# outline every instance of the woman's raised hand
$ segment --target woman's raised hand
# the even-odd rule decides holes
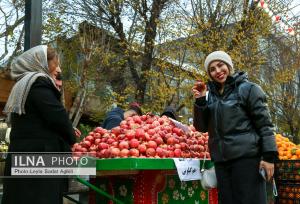
[[[192,93],[193,91],[194,98],[198,98],[202,97],[206,95],[207,88],[205,82],[201,81],[202,80],[197,80],[192,88]]]

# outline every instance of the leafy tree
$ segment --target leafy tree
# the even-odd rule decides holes
[[[235,69],[240,69],[248,72],[250,79],[260,84],[268,95],[269,103],[275,123],[279,129],[295,136],[299,135],[299,113],[299,65],[297,53],[297,37],[292,41],[276,29],[268,15],[258,8],[256,2],[251,0],[218,0],[212,1],[192,0],[188,1],[180,0],[173,1],[165,0],[108,0],[43,0],[43,42],[52,42],[57,45],[63,57],[61,61],[64,72],[66,88],[77,94],[71,116],[76,122],[87,104],[88,96],[97,95],[104,101],[98,113],[94,113],[93,118],[102,117],[112,102],[122,105],[136,99],[143,104],[143,110],[160,113],[165,106],[173,104],[189,118],[192,108],[192,97],[190,89],[195,79],[206,79],[202,65],[206,55],[212,51],[219,49],[226,51],[231,55],[234,61]],[[21,45],[17,50],[22,50],[22,24],[15,24],[15,19],[21,19],[24,12],[21,1],[14,1],[4,0],[11,6],[13,2],[20,9],[17,18],[6,10],[1,10],[10,21],[0,26],[0,37],[10,39],[12,45]],[[290,9],[291,0],[276,0],[270,2],[270,6],[277,15],[285,15]],[[15,35],[10,35],[12,27]],[[8,59],[6,53],[3,59]],[[21,43],[14,43],[20,39]]]
[[[22,47],[24,35],[24,1],[18,0],[11,1],[9,0],[4,0],[0,2],[0,37],[1,41],[0,42],[1,49],[0,54],[0,64],[9,64],[13,58],[10,56],[14,56],[22,51]]]
[[[267,53],[269,58],[265,66],[264,81],[263,85],[269,97],[270,107],[274,122],[277,127],[278,131],[286,133],[292,136],[293,141],[297,144],[300,143],[300,78],[299,43],[296,38],[273,38],[269,39],[268,44],[269,49]]]
[[[178,4],[182,9],[183,16],[181,21],[187,20],[185,30],[189,31],[184,40],[177,40],[161,46],[164,50],[171,50],[173,58],[181,55],[182,57],[177,59],[179,65],[181,60],[195,67],[197,73],[203,73],[203,68],[195,65],[202,65],[206,55],[215,50],[223,50],[228,52],[233,58],[235,69],[239,69],[248,72],[250,79],[263,86],[269,96],[268,98],[273,111],[271,112],[275,122],[279,130],[288,132],[297,137],[299,133],[299,78],[298,80],[299,66],[296,44],[295,40],[291,41],[287,40],[278,39],[279,36],[286,38],[284,33],[278,31],[272,24],[270,17],[260,9],[258,9],[254,1],[240,1],[232,0],[224,1],[220,0],[216,1],[205,1],[191,0],[191,7],[182,4]],[[284,15],[289,8],[281,1],[272,1],[272,6],[278,15]],[[287,64],[291,64],[287,70]]]
[[[147,76],[147,72],[151,70],[153,62],[153,56],[158,24],[164,10],[170,2],[169,0],[137,1],[138,0],[130,1],[123,0],[101,1],[103,0],[89,1],[76,0],[67,5],[72,9],[70,10],[83,11],[78,13],[79,16],[84,17],[96,25],[101,25],[108,30],[113,31],[115,35],[119,38],[119,43],[120,49],[124,56],[132,77],[132,81],[134,82],[136,90],[136,96],[137,100],[143,103],[144,102],[148,79]],[[130,21],[130,26],[128,30],[125,31],[124,18],[126,18],[125,21]],[[140,64],[136,63],[135,57],[140,58]],[[137,49],[140,54],[137,55]],[[72,13],[72,11],[67,13]]]
[[[189,5],[184,1],[178,1],[172,20],[175,30],[179,30],[179,36],[174,40],[170,40],[163,43],[159,46],[158,50],[160,58],[174,63],[179,67],[185,83],[181,84],[181,92],[178,96],[183,96],[179,103],[179,107],[186,107],[185,112],[192,113],[192,100],[190,88],[196,79],[207,79],[203,65],[205,56],[211,52],[217,50],[223,50],[228,52],[234,60],[235,69],[241,69],[249,72],[251,77],[255,78],[259,74],[256,70],[262,62],[259,44],[261,38],[269,35],[271,22],[261,11],[257,9],[253,1],[238,1],[232,0],[224,1],[220,0],[216,1],[209,1],[191,0]],[[172,32],[171,29],[165,29],[164,32]],[[177,71],[175,76],[180,76]]]

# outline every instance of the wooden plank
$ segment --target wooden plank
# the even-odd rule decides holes
[[[9,96],[10,92],[12,88],[15,83],[14,81],[9,79],[0,77],[0,103],[7,103],[6,102]],[[73,96],[71,92],[67,91],[64,92],[65,96],[65,101],[66,109],[69,110],[72,105],[73,101]],[[1,104],[0,105],[1,107]]]
[[[9,96],[11,90],[15,82],[12,80],[11,80],[4,78],[0,78],[0,102],[6,102]]]
[[[6,103],[0,103],[0,119],[6,117],[3,113],[2,111],[3,111],[5,104]]]

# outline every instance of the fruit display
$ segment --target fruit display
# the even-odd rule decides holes
[[[300,161],[298,160],[281,160],[275,163],[275,174],[277,181],[282,182],[291,182],[300,184]]]
[[[279,160],[275,164],[275,178],[277,185],[278,192],[278,196],[276,200],[278,204],[298,204],[300,199],[300,146],[293,143],[286,137],[285,137],[280,134],[276,134],[276,141],[278,149],[279,155]]]
[[[296,160],[300,159],[300,146],[293,143],[286,137],[284,137],[280,134],[276,134],[276,141],[278,149],[279,155],[279,159],[282,160]]]
[[[288,138],[284,137],[280,134],[276,134],[276,141],[278,149],[279,155],[279,161],[276,162],[275,167],[275,174],[277,181],[282,182],[294,182],[300,183],[300,149],[299,145],[296,145],[290,141],[289,140]]]
[[[161,117],[152,115],[144,115],[140,116],[129,117],[121,122],[120,125],[110,130],[108,130],[98,127],[88,134],[81,142],[75,144],[72,148],[74,156],[81,156],[85,154],[99,158],[124,158],[128,157],[151,158],[202,158],[206,157],[209,160],[210,156],[207,145],[208,139],[208,134],[197,132],[192,126],[188,127],[188,131],[184,131],[176,126],[168,117],[164,116]]]
[[[280,185],[278,189],[278,196],[279,194],[278,204],[298,204],[300,199],[300,185],[286,184],[284,185]]]

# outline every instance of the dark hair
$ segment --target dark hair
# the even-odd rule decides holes
[[[164,115],[173,119],[177,120],[177,117],[175,108],[171,106],[167,106],[169,107],[166,107],[161,115],[162,116]]]
[[[47,49],[47,61],[50,61],[56,58],[57,59],[58,59],[58,55],[56,51],[55,52],[55,48],[54,50],[53,48],[48,46]]]
[[[140,107],[140,104],[136,102],[132,102],[134,103],[129,104],[129,106],[128,110],[132,110],[134,111],[139,115],[143,115],[142,111]]]

